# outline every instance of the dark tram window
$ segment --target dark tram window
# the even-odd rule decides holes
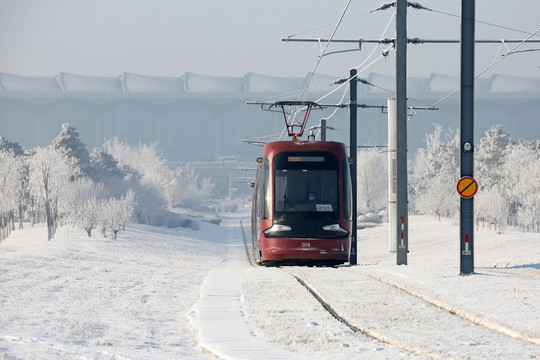
[[[286,152],[278,155],[274,161],[274,212],[279,213],[289,213],[293,214],[310,213],[316,217],[339,213],[339,163],[336,156],[330,153],[299,154]]]

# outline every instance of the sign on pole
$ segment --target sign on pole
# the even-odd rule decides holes
[[[460,196],[467,199],[472,197],[476,194],[478,189],[478,185],[476,181],[473,177],[467,176],[463,176],[457,183],[457,191]]]

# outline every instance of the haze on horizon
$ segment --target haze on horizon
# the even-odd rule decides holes
[[[348,1],[315,3],[309,0],[288,1],[278,0],[263,2],[244,0],[229,1],[119,0],[72,1],[68,0],[0,0],[0,72],[31,76],[53,76],[60,71],[91,76],[117,76],[124,71],[153,76],[181,76],[185,71],[218,76],[242,76],[249,71],[276,76],[301,77],[312,71],[320,51],[317,43],[285,43],[280,40],[284,37],[336,22]],[[507,27],[503,28],[481,23],[476,24],[476,39],[522,39],[540,27],[540,2],[526,1],[476,0],[476,20]],[[429,39],[460,39],[460,0],[448,1],[422,0],[420,4],[438,12],[408,9],[408,36]],[[393,9],[365,14],[383,4],[383,0],[352,1],[339,30],[334,38],[365,39],[390,38],[394,36]],[[408,76],[413,77],[428,77],[431,73],[459,76],[459,45],[410,45],[408,49]],[[512,55],[492,68],[485,76],[497,73],[525,77],[540,77],[540,51]],[[361,65],[375,46],[363,43],[362,50],[323,57],[317,73],[332,75],[348,74],[349,69]],[[496,45],[476,45],[476,72],[482,70],[507,49]],[[386,74],[394,74],[394,52],[384,60],[380,60],[365,71]],[[297,36],[303,38],[329,38],[336,25],[330,25]],[[330,45],[329,51],[356,48],[350,45]],[[539,49],[540,44],[523,45],[523,49]],[[375,52],[376,56],[389,46],[381,44]]]

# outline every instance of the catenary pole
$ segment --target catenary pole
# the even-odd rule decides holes
[[[352,199],[352,230],[351,239],[350,262],[351,265],[357,265],[357,81],[357,69],[350,69],[350,100],[349,104],[350,116],[350,161],[351,159],[350,168],[351,177]]]
[[[461,27],[461,69],[460,78],[461,85],[460,100],[460,173],[461,177],[468,176],[473,177],[474,133],[474,66],[475,44],[475,0],[462,0]],[[460,275],[467,275],[473,274],[474,270],[474,197],[466,198],[460,197]]]
[[[398,242],[396,254],[396,261],[397,265],[407,265],[408,243],[408,206],[407,183],[407,27],[406,23],[408,0],[397,0],[396,5],[396,38],[395,42],[396,74],[396,130],[397,134],[396,141],[396,203],[397,201],[395,228],[392,230],[397,232],[396,238]]]

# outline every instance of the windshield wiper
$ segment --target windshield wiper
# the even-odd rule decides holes
[[[284,202],[283,211],[285,211],[285,204],[288,203],[293,210],[297,213],[300,218],[300,219],[304,220],[304,218],[302,215],[301,211],[297,209],[297,208],[293,202],[292,204],[292,200],[291,202],[285,193],[284,196]]]

